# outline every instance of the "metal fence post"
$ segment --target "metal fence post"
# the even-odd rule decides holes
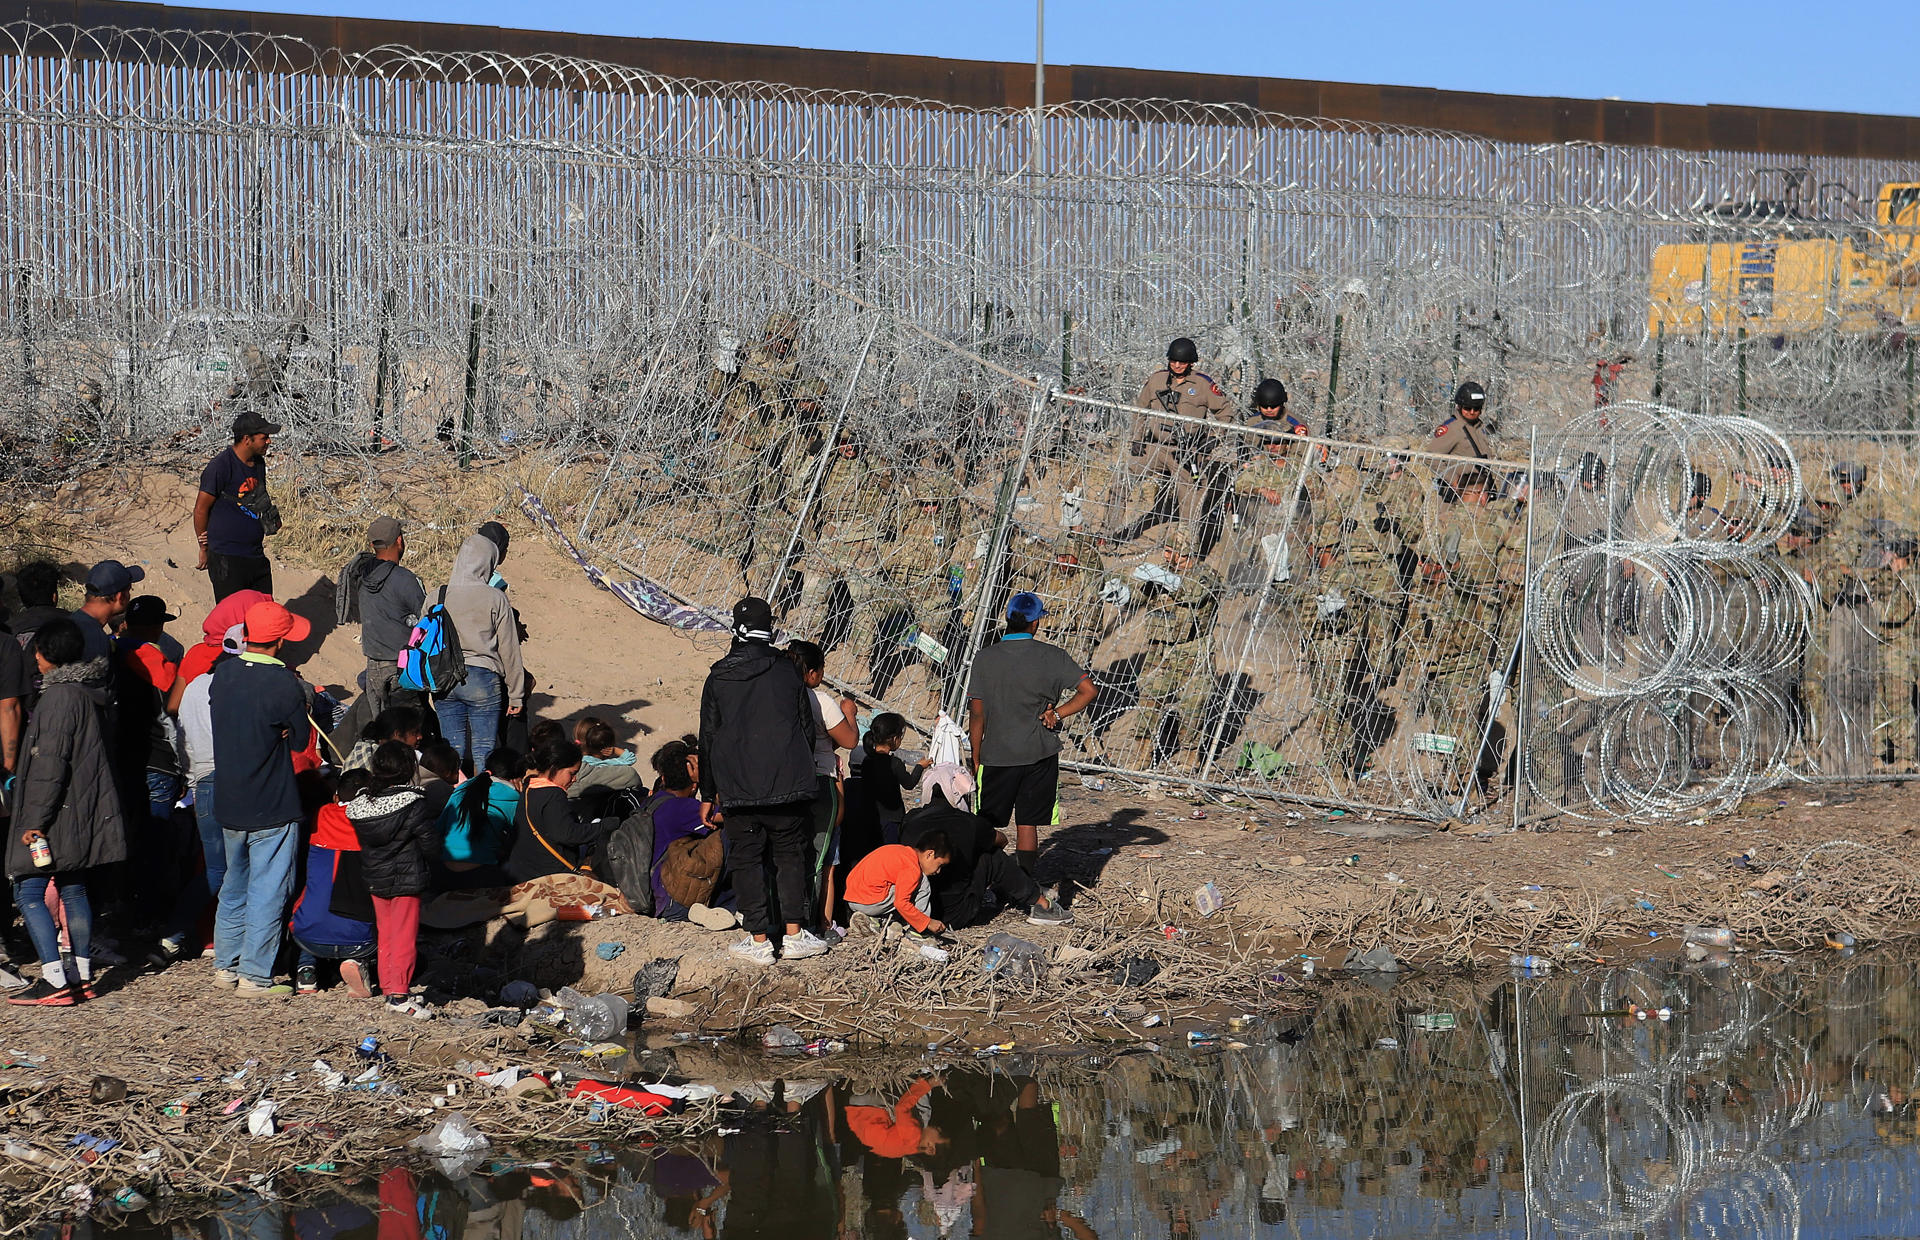
[[[984,634],[996,584],[1001,572],[1013,510],[1021,479],[1025,477],[1040,416],[1052,399],[1054,391],[1036,378],[1036,388],[1031,398],[1018,458],[1003,477],[996,505],[996,523],[983,570],[976,586],[974,606],[975,616],[969,632],[967,646],[952,683],[944,709],[957,719],[966,695],[972,665]]]
[[[473,453],[473,435],[483,312],[483,302],[477,300],[471,303],[466,359],[464,391],[458,437],[458,463],[461,470],[470,469]]]

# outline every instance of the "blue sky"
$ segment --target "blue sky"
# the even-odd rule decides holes
[[[1568,0],[1353,0],[1340,4],[1298,4],[1275,0],[1047,0],[1047,60],[1055,62],[1412,85],[1509,93],[1748,105],[1920,115],[1920,76],[1902,62],[1899,8],[1823,12],[1774,0],[1722,3]],[[722,2],[585,0],[560,4],[481,0],[257,0],[212,7],[478,23],[600,33],[1008,60],[1032,59],[1034,29],[1032,0],[735,0]]]

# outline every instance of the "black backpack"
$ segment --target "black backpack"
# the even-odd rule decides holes
[[[631,807],[601,845],[595,876],[618,888],[636,915],[655,916],[652,876],[655,834],[654,812],[670,794],[661,791],[641,800],[633,793],[620,794],[612,800],[623,809]]]

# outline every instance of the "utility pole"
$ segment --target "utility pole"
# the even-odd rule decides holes
[[[1044,175],[1046,170],[1042,137],[1045,102],[1044,39],[1044,10],[1045,0],[1036,0],[1035,86],[1033,128],[1033,166],[1036,175]]]

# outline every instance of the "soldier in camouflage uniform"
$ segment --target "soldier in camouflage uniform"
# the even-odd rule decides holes
[[[1425,725],[1421,730],[1454,738],[1451,757],[1439,763],[1449,792],[1462,791],[1470,774],[1485,782],[1491,773],[1491,755],[1479,751],[1491,698],[1490,673],[1504,673],[1512,637],[1509,611],[1517,611],[1519,599],[1511,557],[1524,551],[1511,523],[1488,509],[1492,477],[1482,466],[1471,466],[1456,476],[1457,502],[1445,510],[1431,548],[1423,555],[1421,592],[1428,601],[1423,631],[1415,635],[1423,665],[1414,715]]]
[[[1295,621],[1313,703],[1324,766],[1330,774],[1356,780],[1364,773],[1373,752],[1384,739],[1391,713],[1379,697],[1393,661],[1392,650],[1404,604],[1397,561],[1402,544],[1392,521],[1343,517],[1316,547],[1316,571],[1297,591]]]
[[[1821,771],[1831,775],[1858,776],[1869,774],[1874,746],[1874,711],[1880,677],[1881,600],[1876,597],[1872,570],[1879,566],[1881,514],[1877,498],[1863,494],[1867,473],[1865,466],[1843,460],[1831,468],[1837,498],[1830,505],[1831,516],[1818,563],[1816,582],[1826,614],[1826,635],[1821,689],[1824,709],[1815,718],[1821,737]]]
[[[1145,763],[1151,764],[1206,742],[1204,708],[1215,687],[1210,651],[1213,631],[1224,587],[1217,575],[1196,560],[1192,532],[1179,526],[1163,545],[1163,566],[1180,581],[1174,589],[1155,584],[1141,592],[1149,594],[1144,621],[1147,648],[1139,679],[1140,702],[1133,714],[1133,737],[1146,743]]]
[[[878,566],[875,609],[877,617],[870,660],[873,696],[884,697],[896,677],[909,666],[924,661],[940,668],[942,681],[950,674],[950,646],[956,601],[953,580],[955,504],[950,496],[943,497],[937,484],[924,477],[899,529]]]
[[[1915,644],[1916,630],[1920,630],[1920,618],[1916,617],[1915,555],[1920,546],[1911,530],[1895,530],[1882,541],[1878,568],[1871,573],[1870,588],[1879,606],[1884,665],[1878,716],[1882,721],[1882,739],[1875,744],[1875,757],[1890,773],[1913,773],[1920,768],[1920,651]]]

